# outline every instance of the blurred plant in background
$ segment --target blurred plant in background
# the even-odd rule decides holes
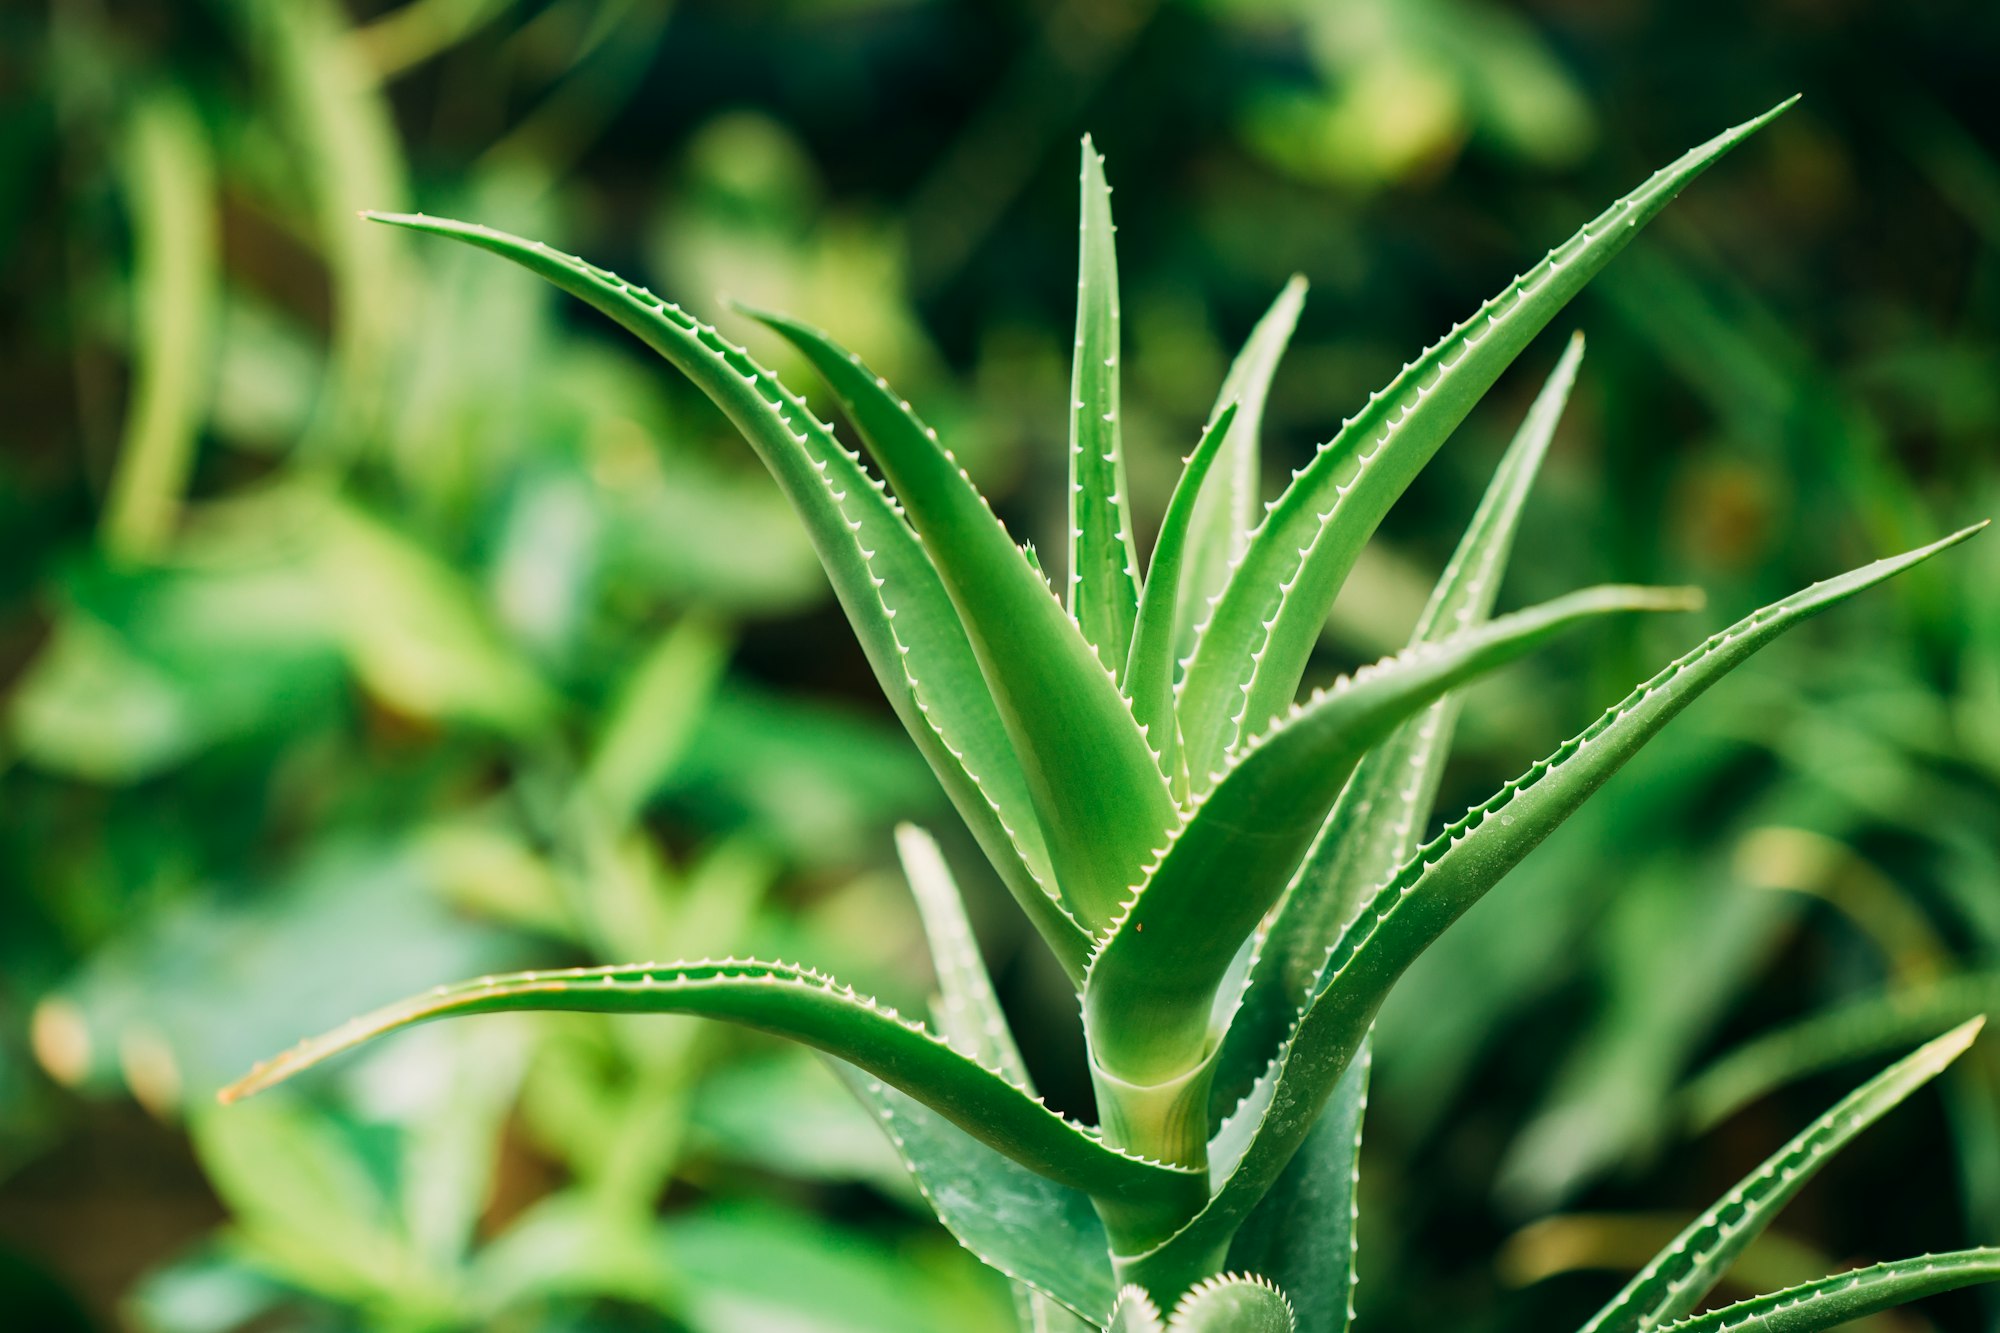
[[[487,1023],[425,1033],[227,1134],[197,1112],[220,1077],[320,1019],[483,968],[740,947],[813,957],[891,997],[921,995],[916,925],[890,884],[889,823],[940,808],[933,783],[895,738],[782,501],[693,395],[531,283],[482,280],[473,255],[414,257],[355,209],[425,207],[552,239],[696,298],[725,293],[826,325],[924,405],[1022,531],[1060,532],[1060,397],[1070,334],[1073,140],[1089,128],[1119,161],[1132,486],[1156,514],[1231,349],[1296,263],[1313,287],[1265,432],[1293,460],[1540,236],[1562,233],[1664,151],[1799,89],[1807,98],[1745,169],[1688,200],[1578,308],[1594,360],[1521,541],[1519,601],[1547,597],[1575,563],[1633,582],[1696,580],[1735,606],[1993,512],[2000,409],[2000,126],[1985,88],[2000,22],[1986,7],[1227,0],[1109,0],[1102,4],[597,0],[49,0],[0,14],[0,210],[5,448],[0,451],[0,766],[0,1292],[74,1288],[100,1321],[122,1300],[138,1327],[232,1328],[286,1301],[326,1326],[577,1328],[608,1300],[708,1329],[876,1310],[886,1251],[929,1245],[927,1306],[891,1303],[869,1328],[972,1326],[1005,1295],[910,1227],[905,1187],[817,1066],[671,1024]],[[1779,1079],[1681,1086],[1706,1059],[1787,1022],[1894,989],[1910,1025],[1948,1027],[2000,954],[2000,558],[1986,543],[1786,645],[1660,744],[1414,972],[1382,1022],[1371,1127],[1372,1319],[1388,1327],[1484,1327],[1494,1283],[1618,1259],[1615,1215],[1634,1197],[1699,1206],[1847,1080],[1804,1081],[1690,1146],[1683,1108],[1718,1116]],[[1335,610],[1324,673],[1397,645],[1533,384],[1507,382],[1412,492]],[[1447,816],[1561,738],[1562,717],[1606,703],[1647,657],[1637,631],[1597,636],[1474,692],[1439,810]],[[1946,1086],[1967,1211],[1797,1218],[1789,1241],[1843,1259],[2000,1238],[1994,1069],[1976,1051]],[[780,1245],[865,1294],[774,1315],[740,1306]],[[1920,1117],[1850,1169],[1938,1199]],[[1550,1280],[1508,1306],[1524,1328],[1589,1311],[1604,1278]],[[1488,1270],[1495,1242],[1557,1207],[1588,1212],[1566,1241]],[[1068,1002],[1023,960],[998,978],[1021,1022]],[[774,1082],[821,1108],[795,1140],[755,1115]],[[1799,1070],[1861,1055],[1877,1026],[1802,1046]],[[1035,1069],[1053,1102],[1087,1098],[1078,1069]],[[210,1184],[173,1156],[185,1126]],[[1446,1163],[1416,1191],[1399,1163]]]
[[[475,291],[451,266],[422,270],[354,224],[355,207],[412,194],[387,82],[452,36],[444,6],[416,6],[355,30],[333,5],[212,5],[171,35],[58,4],[47,33],[48,148],[67,181],[62,312],[73,322],[79,462],[104,485],[93,532],[52,529],[32,592],[38,629],[7,698],[9,843],[8,1005],[46,1075],[91,1099],[129,1093],[163,1122],[184,1123],[231,1222],[218,1241],[138,1286],[129,1315],[142,1328],[232,1328],[274,1309],[370,1328],[530,1327],[614,1298],[720,1330],[808,1298],[761,1281],[773,1251],[859,1293],[840,1329],[934,1327],[877,1241],[836,1242],[774,1192],[656,1223],[654,1206],[677,1177],[718,1196],[771,1165],[911,1193],[846,1094],[810,1064],[727,1047],[677,1025],[520,1027],[419,1045],[363,1070],[328,1099],[220,1121],[203,1112],[209,1090],[295,1007],[332,1012],[457,969],[809,936],[892,978],[905,972],[868,854],[891,817],[932,803],[926,778],[871,718],[724,675],[738,621],[806,611],[823,595],[817,569],[774,492],[707,446],[713,434],[625,356],[564,334],[539,293]],[[591,51],[656,33],[662,13],[616,5],[588,18],[610,30],[519,37],[554,81],[507,149],[454,176],[447,191],[532,225],[556,225],[558,179],[610,106]],[[740,248],[758,238],[723,225],[730,207],[768,197],[782,246],[800,166],[781,152],[756,158],[722,125],[686,153],[698,218]],[[60,1141],[65,1107],[9,1063],[5,1170]],[[826,1110],[800,1123],[756,1119],[774,1084]],[[766,893],[780,876],[816,885],[799,909],[771,916]],[[707,272],[756,261],[695,247],[683,261]],[[966,1280],[939,1268],[938,1300]],[[70,1201],[79,1232],[104,1222]]]

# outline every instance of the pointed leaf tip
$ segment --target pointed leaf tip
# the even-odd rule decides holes
[[[1228,578],[1194,645],[1179,691],[1179,715],[1191,771],[1208,773],[1247,736],[1255,735],[1292,702],[1321,629],[1362,547],[1398,496],[1522,349],[1677,193],[1776,114],[1778,109],[1724,131],[1664,166],[1565,241],[1419,356],[1347,421],[1270,507]]]
[[[1949,1066],[1971,1042],[1984,1019],[1974,1019],[1929,1042],[1850,1094],[1770,1157],[1667,1245],[1584,1328],[1581,1333],[1644,1333],[1692,1315],[1728,1268],[1826,1163],[1851,1140]]]
[[[264,1062],[219,1094],[224,1104],[262,1090],[381,1035],[447,1016],[541,1010],[699,1016],[739,1024],[802,1043],[846,1062],[918,1100],[974,1137],[1058,1185],[1105,1197],[1148,1199],[1185,1189],[1187,1174],[1116,1152],[1009,1081],[927,1030],[825,975],[794,964],[733,958],[504,974],[434,989],[354,1019]]]

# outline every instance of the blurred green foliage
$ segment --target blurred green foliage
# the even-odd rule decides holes
[[[356,208],[428,208],[550,238],[729,320],[722,294],[825,324],[914,396],[1043,550],[1057,549],[1076,135],[1090,129],[1116,165],[1128,340],[1125,418],[1137,504],[1156,514],[1234,344],[1295,267],[1313,290],[1266,418],[1269,446],[1298,460],[1387,372],[1665,151],[1798,90],[1807,101],[1603,277],[1578,311],[1593,353],[1515,563],[1516,603],[1592,577],[1707,584],[1717,623],[1802,582],[1992,513],[2000,496],[2000,124],[1989,88],[2000,18],[1982,4],[1201,0],[796,0],[34,0],[0,13],[0,665],[0,1303],[51,1328],[1002,1328],[1006,1295],[914,1211],[891,1160],[826,1071],[763,1044],[661,1023],[487,1021],[413,1035],[286,1100],[214,1117],[206,1093],[256,1054],[401,992],[484,968],[749,950],[812,957],[890,997],[922,997],[916,923],[889,868],[889,823],[910,816],[959,836],[921,764],[895,734],[777,492],[691,392],[532,282],[354,221]],[[1692,1140],[1677,1090],[1704,1060],[1781,1022],[2000,966],[2000,549],[1988,542],[1774,651],[1652,750],[1415,970],[1382,1022],[1369,1146],[1372,1321],[1396,1328],[1528,1329],[1590,1310],[1609,1279],[1563,1275],[1501,1300],[1502,1283],[1624,1261],[1633,1207],[1692,1210],[1827,1100],[1810,1076]],[[2000,1240],[2000,1071],[1975,1053],[1935,1114],[1885,1129],[1836,1190],[1877,1189],[1880,1206],[1808,1216],[1770,1264]],[[1326,639],[1325,671],[1400,644],[1511,423],[1554,356],[1553,340],[1437,460],[1357,572]],[[1450,815],[1593,714],[1661,648],[1636,624],[1475,691],[1440,809]],[[995,914],[987,942],[1018,1023],[1069,1001]],[[1052,1101],[1083,1106],[1079,1069],[1035,1069]],[[1938,1327],[1975,1327],[1970,1298],[1934,1309]],[[1821,1044],[1817,1068],[1860,1055],[1866,1037]],[[1961,1215],[1924,1208],[1958,1181]]]

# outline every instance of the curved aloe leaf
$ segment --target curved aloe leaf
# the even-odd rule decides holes
[[[1181,1073],[1188,1052],[1202,1052],[1216,993],[1241,943],[1278,898],[1358,760],[1411,714],[1457,684],[1519,657],[1579,621],[1616,611],[1686,609],[1700,603],[1685,590],[1606,587],[1582,591],[1366,668],[1318,694],[1241,751],[1225,776],[1196,804],[1090,966],[1085,991],[1085,1013],[1093,1057],[1101,1068],[1131,1083],[1156,1083]]]
[[[1266,1279],[1256,1275],[1229,1275],[1208,1279],[1190,1290],[1176,1305],[1167,1327],[1168,1333],[1296,1333],[1297,1325],[1289,1299]]]
[[[1106,1329],[1106,1333],[1165,1333],[1165,1325],[1156,1307],[1147,1293],[1140,1287],[1129,1284],[1119,1291],[1118,1300]]]
[[[1268,1108],[1244,1156],[1199,1215],[1168,1241],[1120,1262],[1123,1275],[1155,1285],[1150,1273],[1170,1282],[1232,1235],[1296,1151],[1358,1048],[1388,990],[1415,958],[1687,704],[1763,646],[1805,619],[1970,537],[1983,523],[1916,550],[1875,562],[1812,586],[1752,614],[1674,662],[1550,756],[1428,844],[1376,895],[1371,913],[1352,925],[1330,955],[1320,988],[1281,1055]]]
[[[1971,1285],[2000,1280],[2000,1248],[1962,1251],[1882,1264],[1845,1273],[1748,1300],[1664,1327],[1671,1333],[1818,1333],[1915,1300]]]
[[[1212,1118],[1221,1119],[1241,1101],[1275,1056],[1318,980],[1328,943],[1413,851],[1431,815],[1439,775],[1451,741],[1459,706],[1457,696],[1448,694],[1363,758],[1339,797],[1260,942],[1250,974],[1223,1039],[1211,1099]],[[1574,335],[1505,453],[1460,543],[1443,571],[1412,635],[1412,645],[1436,641],[1487,620],[1497,594],[1523,506],[1567,400],[1584,349],[1581,333]]]
[[[1963,973],[1923,987],[1893,991],[1852,1001],[1753,1039],[1718,1059],[1688,1085],[1682,1097],[1695,1128],[1708,1128],[1764,1094],[1801,1077],[1902,1046],[1979,1015],[2000,1011],[2000,972]]]
[[[939,995],[933,1006],[933,1023],[946,1040],[984,1065],[997,1069],[1012,1082],[1032,1094],[1033,1085],[993,989],[956,884],[935,840],[924,830],[905,823],[896,828],[897,850],[919,912],[937,978]]]
[[[1983,1024],[1983,1018],[1968,1022],[1916,1051],[1845,1098],[1753,1171],[1678,1235],[1589,1322],[1582,1333],[1649,1333],[1686,1316],[1698,1306],[1737,1256],[1845,1143],[1933,1078],[1968,1048]]]
[[[1308,288],[1303,276],[1294,274],[1253,329],[1226,376],[1211,414],[1217,414],[1232,401],[1242,406],[1224,442],[1221,459],[1201,492],[1190,527],[1186,565],[1177,594],[1175,657],[1186,659],[1235,565],[1241,557],[1259,511],[1259,451],[1263,413],[1272,379],[1296,326]]]
[[[1099,929],[1109,920],[1176,817],[1164,777],[1117,684],[953,457],[886,383],[820,332],[787,318],[760,314],[760,319],[798,347],[830,385],[873,451],[950,593],[1021,764],[1048,847],[1061,902],[1086,928]]]
[[[1354,1318],[1353,1293],[1357,1283],[1359,1154],[1368,1096],[1370,1061],[1366,1042],[1339,1082],[1326,1108],[1287,1167],[1238,1232],[1227,1253],[1230,1268],[1264,1274],[1291,1297],[1299,1333],[1345,1333]]]
[[[723,410],[759,455],[798,512],[881,686],[987,855],[1067,970],[1078,976],[1089,940],[1051,897],[1054,880],[1026,780],[944,584],[917,539],[875,480],[798,398],[741,350],[676,306],[570,255],[491,228],[419,215],[367,214],[375,221],[455,239],[507,258],[598,309],[662,355]]]
[[[876,1115],[927,1202],[950,1233],[984,1263],[1044,1299],[1051,1300],[1095,1324],[1113,1303],[1115,1289],[1105,1230],[1088,1196],[1041,1176],[981,1142],[915,1100],[850,1065],[834,1061],[837,1073]]]
[[[984,1142],[1058,1184],[1110,1199],[1151,1199],[1184,1188],[1183,1173],[1119,1153],[1049,1109],[1001,1075],[963,1055],[922,1027],[825,976],[795,965],[732,959],[691,963],[618,966],[498,975],[435,989],[360,1017],[266,1062],[218,1095],[224,1103],[253,1094],[379,1035],[440,1017],[481,1013],[545,1010],[697,1015],[733,1022],[802,1042],[857,1066],[925,1103]]]
[[[1173,695],[1175,666],[1174,629],[1177,596],[1183,584],[1183,571],[1198,499],[1237,417],[1238,404],[1230,403],[1221,408],[1188,460],[1169,502],[1150,560],[1129,656],[1121,679],[1135,718],[1159,756],[1160,767],[1179,799],[1187,793],[1187,773],[1181,758]]]
[[[1193,651],[1179,695],[1183,738],[1198,789],[1243,737],[1256,735],[1291,702],[1320,631],[1354,559],[1389,507],[1528,341],[1683,188],[1715,161],[1788,107],[1790,101],[1686,153],[1605,211],[1408,366],[1362,408],[1297,476],[1254,534]]]
[[[1110,1281],[1103,1229],[1087,1198],[1034,1176],[948,1124],[903,1094],[843,1065],[853,1091],[873,1110],[934,1210],[957,1209],[947,1226],[984,1262],[1004,1273],[1029,1272],[1032,1278],[1015,1277],[1016,1308],[1028,1333],[1080,1330],[1076,1314],[1043,1289],[1066,1282],[1061,1272],[1079,1269]],[[950,1042],[1032,1094],[1034,1087],[993,989],[957,887],[935,841],[921,829],[907,823],[896,828],[897,849],[919,910],[940,991],[932,1006],[934,1026]],[[1092,1310],[1103,1308],[1092,1286],[1071,1283],[1066,1296]]]
[[[1078,303],[1072,377],[1069,458],[1070,558],[1066,601],[1071,615],[1108,670],[1121,670],[1128,657],[1139,599],[1138,567],[1130,520],[1120,421],[1120,309],[1109,186],[1104,177],[1104,160],[1086,135],[1082,144]]]

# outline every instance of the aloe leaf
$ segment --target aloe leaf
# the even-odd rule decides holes
[[[1019,1333],[1097,1333],[1101,1326],[1097,1321],[1084,1319],[1069,1308],[1024,1284],[1015,1281],[1011,1291]]]
[[[1172,785],[1177,799],[1187,793],[1187,773],[1181,759],[1173,696],[1175,667],[1174,634],[1177,603],[1198,499],[1237,418],[1238,405],[1230,402],[1220,409],[1190,457],[1170,499],[1150,560],[1123,684],[1137,722],[1159,756],[1160,767]]]
[[[1209,1279],[1188,1291],[1176,1305],[1167,1327],[1168,1333],[1296,1333],[1297,1325],[1290,1302],[1283,1293],[1260,1275],[1229,1275]]]
[[[373,220],[451,238],[506,257],[601,311],[667,359],[724,411],[759,455],[799,513],[885,694],[1010,890],[1071,975],[1079,975],[1088,937],[1053,900],[1053,877],[1026,781],[946,589],[919,542],[875,481],[798,398],[714,329],[612,274],[544,245],[478,225],[413,215],[368,214]]]
[[[1937,1075],[1969,1047],[1983,1025],[1983,1018],[1970,1021],[1916,1051],[1849,1095],[1744,1178],[1676,1237],[1587,1324],[1583,1333],[1650,1333],[1696,1310],[1730,1264],[1804,1186],[1846,1143]]]
[[[1118,1300],[1106,1329],[1106,1333],[1165,1333],[1165,1326],[1157,1308],[1145,1290],[1135,1285],[1129,1284],[1120,1290]]]
[[[1924,1297],[1972,1285],[2000,1280],[2000,1248],[1968,1250],[1882,1264],[1841,1274],[1741,1302],[1666,1326],[1673,1333],[1818,1333]]]
[[[1359,1155],[1369,1087],[1369,1047],[1366,1042],[1339,1082],[1327,1106],[1286,1168],[1238,1232],[1227,1253],[1230,1268],[1266,1275],[1291,1298],[1299,1333],[1345,1333],[1354,1318],[1353,1293],[1357,1284]]]
[[[1180,690],[1180,717],[1191,770],[1198,787],[1243,737],[1256,735],[1290,703],[1328,613],[1354,560],[1383,515],[1477,401],[1539,330],[1681,190],[1706,168],[1789,106],[1789,101],[1681,156],[1600,215],[1409,365],[1363,407],[1295,478],[1256,531],[1195,645]]]
[[[1114,232],[1103,159],[1086,135],[1082,144],[1078,301],[1072,379],[1069,483],[1070,552],[1067,603],[1071,615],[1108,670],[1121,670],[1128,658],[1139,597],[1138,565],[1131,527],[1120,418],[1120,315]]]
[[[926,1030],[823,975],[793,964],[732,960],[587,968],[498,975],[434,989],[360,1017],[266,1062],[218,1094],[225,1103],[249,1096],[381,1034],[445,1016],[535,1010],[697,1015],[729,1021],[792,1039],[838,1057],[909,1093],[980,1139],[1056,1183],[1109,1199],[1151,1199],[1183,1188],[1182,1173],[1119,1153],[1052,1111],[996,1071],[983,1067]]]
[[[1426,845],[1375,897],[1370,914],[1352,924],[1330,954],[1318,992],[1304,1011],[1279,1061],[1270,1103],[1246,1152],[1200,1214],[1166,1242],[1121,1261],[1123,1275],[1143,1281],[1155,1271],[1171,1280],[1199,1256],[1227,1241],[1290,1160],[1361,1043],[1384,996],[1413,960],[1688,703],[1766,644],[1811,616],[1960,542],[1986,526],[1982,523],[1931,544],[1818,583],[1750,615],[1672,663],[1574,738]]]
[[[1113,1303],[1115,1291],[1105,1229],[1088,1197],[1039,1175],[969,1135],[929,1108],[849,1065],[835,1062],[836,1071],[878,1118],[923,1195],[948,1231],[979,1260],[1036,1294],[1096,1323]]]
[[[1191,654],[1200,627],[1205,623],[1235,564],[1241,557],[1258,514],[1260,497],[1259,462],[1263,413],[1272,379],[1296,326],[1308,287],[1303,275],[1294,275],[1253,329],[1226,376],[1212,412],[1217,415],[1231,401],[1241,406],[1223,445],[1221,459],[1200,494],[1190,526],[1186,566],[1177,595],[1175,655],[1178,661]]]
[[[1414,849],[1430,817],[1439,777],[1459,712],[1458,696],[1448,695],[1408,722],[1358,764],[1265,932],[1219,1054],[1210,1108],[1217,1119],[1237,1105],[1274,1057],[1315,984],[1330,942]],[[1433,642],[1486,621],[1497,595],[1523,507],[1568,398],[1584,348],[1581,334],[1574,335],[1505,453],[1464,535],[1435,587],[1412,635],[1412,645]]]
[[[1408,717],[1451,687],[1513,660],[1580,621],[1617,611],[1687,609],[1700,603],[1685,590],[1606,587],[1581,591],[1365,668],[1315,696],[1242,750],[1226,774],[1196,804],[1090,966],[1085,989],[1085,1014],[1093,1058],[1102,1069],[1128,1082],[1150,1085],[1183,1072],[1189,1052],[1203,1052],[1215,995],[1240,945],[1273,906],[1359,759]]]
[[[832,388],[880,463],[952,598],[1022,766],[1048,847],[1061,903],[1089,930],[1106,924],[1157,849],[1176,812],[1164,778],[1114,679],[950,453],[885,382],[819,332],[790,319],[759,313],[758,318],[797,346]]]
[[[946,1040],[1032,1094],[1033,1084],[993,989],[956,884],[934,838],[908,823],[896,829],[897,850],[919,909],[940,992],[932,1005],[933,1023]],[[906,1096],[857,1074],[849,1080],[889,1133],[919,1185],[935,1205],[940,1192],[955,1198],[967,1179],[993,1175],[993,1166],[979,1159],[997,1155],[929,1113]],[[953,1232],[992,1266],[1007,1271],[993,1221],[996,1214],[1027,1218],[1030,1255],[1014,1255],[1014,1266],[1047,1262],[1052,1236],[1062,1233],[1063,1221],[1037,1220],[1044,1214],[1088,1217],[1088,1225],[1069,1221],[1070,1230],[1082,1232],[1064,1262],[1108,1271],[1101,1227],[1086,1198],[1077,1194],[1055,1202],[1045,1197],[1057,1187],[1030,1175],[1033,1207],[1002,1208],[1003,1199],[982,1199],[971,1217],[958,1220]],[[1015,1280],[1016,1310],[1027,1333],[1084,1333],[1077,1315],[1029,1282]],[[972,1170],[940,1168],[942,1159],[971,1154]],[[1023,1169],[1000,1158],[1001,1165],[1017,1173]],[[967,1235],[984,1238],[976,1246]]]
[[[917,904],[936,973],[940,997],[933,1007],[933,1021],[944,1038],[982,1064],[997,1069],[1017,1086],[1032,1092],[1033,1086],[991,984],[958,889],[936,841],[922,829],[905,823],[896,829],[897,851]]]
[[[1963,973],[1929,985],[1869,996],[1843,1004],[1758,1037],[1719,1058],[1693,1079],[1681,1096],[1695,1128],[1709,1128],[1765,1093],[1801,1077],[1902,1046],[1978,1015],[2000,1010],[2000,972]]]

